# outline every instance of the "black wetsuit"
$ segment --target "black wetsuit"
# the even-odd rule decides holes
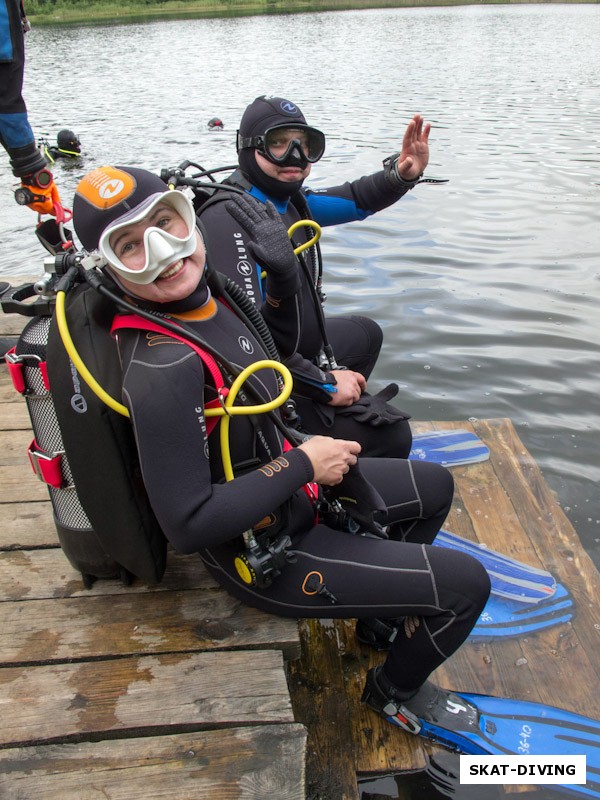
[[[330,395],[322,388],[331,382],[327,367],[320,368],[318,361],[324,342],[320,326],[314,284],[319,280],[316,247],[302,254],[301,288],[294,306],[273,308],[266,302],[261,267],[253,261],[247,247],[248,235],[225,209],[226,191],[220,191],[199,210],[210,265],[236,282],[263,312],[282,358],[294,375],[296,389],[294,396],[303,427],[311,432],[360,441],[365,453],[374,456],[406,457],[410,451],[411,433],[407,420],[398,419],[392,424],[376,427],[361,423],[346,415],[341,415],[328,402]],[[322,226],[331,225],[362,219],[398,200],[407,191],[391,187],[382,171],[339,186],[316,191],[300,190],[289,200],[278,200],[267,195],[249,182],[239,169],[226,181],[244,189],[261,201],[271,200],[288,228],[299,219],[312,218]],[[364,316],[353,315],[349,317],[327,317],[325,323],[326,333],[338,364],[369,377],[375,365],[382,343],[382,332],[378,324]],[[314,231],[304,226],[293,235],[293,242],[296,247],[312,238]]]
[[[283,452],[283,437],[267,415],[231,417],[230,443],[235,479],[225,483],[218,430],[206,436],[205,399],[215,395],[211,380],[207,382],[202,364],[196,352],[169,337],[142,331],[123,330],[117,335],[123,364],[123,398],[131,413],[144,481],[154,510],[164,532],[179,552],[199,552],[206,566],[222,586],[243,602],[274,614],[293,617],[416,617],[417,629],[398,632],[386,663],[386,672],[395,685],[409,691],[419,686],[467,637],[488,598],[489,580],[481,564],[464,554],[429,546],[447,515],[452,500],[453,482],[449,472],[438,465],[394,459],[360,459],[361,471],[377,488],[389,509],[390,541],[354,535],[315,522],[315,509],[302,486],[312,479],[312,466],[306,454],[299,449]],[[186,322],[231,362],[241,368],[264,357],[262,345],[230,309],[209,299],[201,312],[187,313]],[[234,557],[243,550],[242,533],[253,526],[275,533],[280,525],[290,539],[294,558],[268,588],[260,589],[243,584],[234,567]],[[265,401],[278,393],[274,373],[267,368],[249,379]],[[317,593],[310,574],[316,573],[327,592]]]

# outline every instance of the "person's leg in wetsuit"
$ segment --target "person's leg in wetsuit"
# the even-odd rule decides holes
[[[468,555],[430,545],[446,517],[452,501],[453,481],[449,471],[435,464],[389,459],[360,459],[362,473],[375,485],[389,508],[390,540],[372,538],[338,531],[321,524],[294,538],[290,552],[295,560],[285,566],[282,574],[270,587],[261,590],[241,584],[233,564],[235,546],[230,544],[203,554],[208,569],[224,587],[242,601],[270,613],[293,617],[362,618],[402,619],[379,677],[401,697],[409,697],[423,685],[432,671],[442,664],[466,640],[489,596],[490,585],[487,573],[480,563]]]
[[[328,338],[338,363],[354,371],[360,372],[367,380],[371,374],[379,356],[383,340],[383,333],[380,327],[374,320],[361,316],[353,315],[349,317],[326,317],[325,321]]]

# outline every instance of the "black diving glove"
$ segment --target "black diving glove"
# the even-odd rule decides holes
[[[276,298],[283,298],[291,296],[298,290],[300,285],[298,263],[284,224],[273,204],[268,200],[266,205],[247,194],[235,194],[225,205],[227,211],[244,229],[251,239],[246,244],[254,258],[267,269],[267,293]]]
[[[392,424],[400,420],[410,420],[410,415],[387,402],[398,394],[399,388],[396,383],[392,383],[375,395],[363,394],[357,402],[349,406],[336,408],[337,414],[351,416],[358,422],[363,422],[375,427]]]
[[[383,525],[387,517],[387,507],[384,501],[373,485],[366,479],[360,470],[359,465],[355,463],[344,477],[341,483],[328,487],[322,487],[324,495],[327,501],[337,501],[345,514],[357,524],[349,528],[350,532],[357,533],[369,533],[379,538],[388,538],[387,532]],[[335,511],[329,512],[319,513],[325,523],[338,528],[348,529],[343,519],[335,518]]]

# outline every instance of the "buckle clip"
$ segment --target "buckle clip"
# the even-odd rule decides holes
[[[57,489],[61,488],[65,488],[61,468],[62,456],[65,452],[53,453],[51,454],[41,449],[34,439],[29,446],[28,451],[29,459],[33,470],[40,480],[50,486]]]

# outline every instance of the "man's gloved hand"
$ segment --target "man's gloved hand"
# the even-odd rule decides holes
[[[379,538],[388,538],[388,534],[383,525],[387,517],[387,506],[375,487],[366,479],[360,470],[359,463],[349,467],[349,472],[345,475],[341,483],[330,487],[323,487],[324,497],[330,501],[338,501],[345,512],[356,524],[356,530],[350,530],[356,533],[370,533]],[[323,513],[324,524],[328,524],[327,513]]]
[[[63,210],[59,193],[51,172],[45,168],[21,178],[21,187],[15,191],[15,200],[20,205],[26,205],[40,214],[49,214],[58,218]]]
[[[228,212],[244,229],[251,239],[246,244],[253,257],[267,269],[267,292],[273,296],[280,298],[289,296],[295,293],[299,287],[299,273],[298,264],[284,224],[276,209],[270,201],[264,204],[247,194],[236,194],[224,204]]]
[[[392,424],[400,420],[410,420],[410,415],[389,404],[388,401],[397,395],[399,388],[396,383],[392,383],[375,395],[364,393],[357,402],[349,406],[337,408],[337,414],[352,416],[356,421],[366,423],[375,427]]]

